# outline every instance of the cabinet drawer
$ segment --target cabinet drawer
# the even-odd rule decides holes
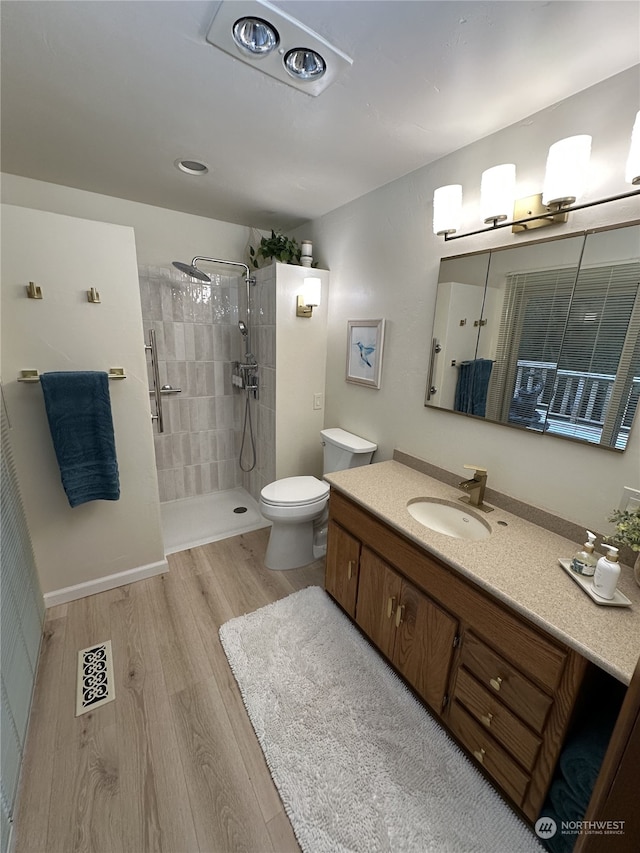
[[[542,740],[516,717],[510,710],[497,699],[495,694],[488,691],[464,669],[460,668],[457,673],[453,697],[498,741],[529,771],[533,770]]]
[[[484,687],[537,732],[542,733],[550,709],[554,700],[534,685],[512,665],[479,640],[471,633],[467,631],[463,641],[460,662]]]
[[[513,801],[518,807],[522,804],[530,778],[509,755],[463,708],[459,703],[453,701],[449,716],[449,725],[452,731],[460,741]]]

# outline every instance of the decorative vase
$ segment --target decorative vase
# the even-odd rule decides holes
[[[640,552],[638,552],[635,562],[633,571],[634,573],[634,578],[637,584],[640,586]]]

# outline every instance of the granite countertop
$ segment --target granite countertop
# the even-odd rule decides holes
[[[407,509],[407,502],[414,498],[427,497],[456,502],[462,494],[458,489],[396,461],[387,461],[325,475],[325,479],[336,489],[466,577],[625,684],[630,682],[640,654],[640,590],[629,567],[622,566],[618,589],[632,601],[632,607],[613,607],[596,604],[566,573],[558,563],[558,558],[570,559],[581,544],[571,541],[499,508],[487,514],[471,509],[491,526],[492,533],[487,539],[473,541],[457,539],[430,530],[412,518]]]

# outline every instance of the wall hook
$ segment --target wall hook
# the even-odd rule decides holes
[[[42,299],[43,297],[42,291],[40,286],[36,286],[34,282],[29,282],[29,285],[26,286],[26,290],[28,298],[37,299]]]
[[[101,301],[99,292],[93,286],[87,293],[88,302],[93,303],[100,303]]]

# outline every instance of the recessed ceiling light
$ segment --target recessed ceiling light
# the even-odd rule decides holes
[[[279,36],[277,30],[267,22],[259,18],[251,17],[244,17],[235,22],[232,29],[232,36],[234,41],[240,49],[257,58],[268,55],[279,45]]]
[[[188,159],[179,159],[174,161],[174,165],[180,170],[191,175],[203,175],[208,173],[209,169],[207,165],[199,161]]]
[[[334,81],[354,61],[318,34],[280,9],[263,0],[221,0],[206,37],[210,44],[276,79],[313,96],[317,96]]]
[[[287,71],[295,78],[303,80],[315,80],[322,76],[326,70],[326,64],[322,56],[314,51],[304,48],[296,48],[287,52],[284,58],[284,64]]]

